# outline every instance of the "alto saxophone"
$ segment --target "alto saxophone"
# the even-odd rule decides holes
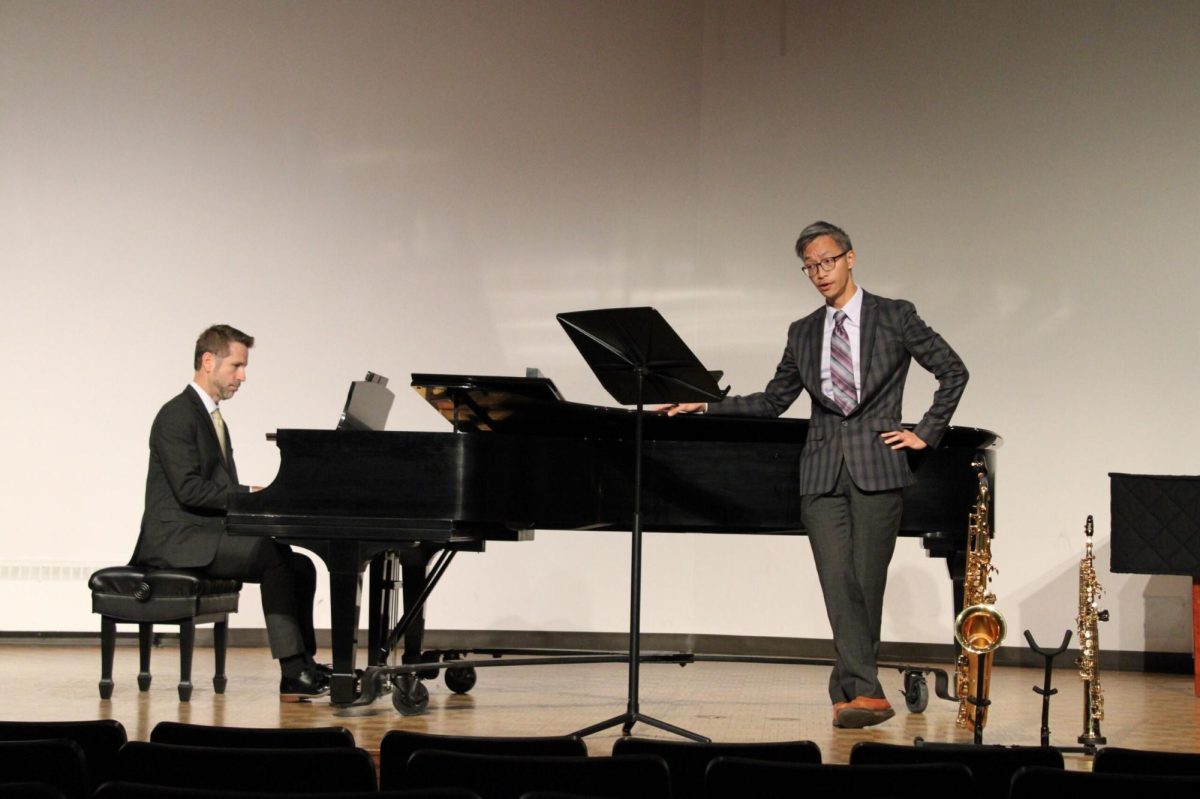
[[[1098,639],[1098,623],[1109,619],[1108,611],[1099,609],[1098,604],[1102,591],[1095,572],[1093,549],[1093,517],[1088,515],[1085,526],[1085,553],[1079,568],[1079,608],[1077,618],[1080,652],[1077,662],[1080,676],[1084,683],[1084,716],[1083,733],[1078,739],[1079,743],[1092,747],[1106,742],[1100,731],[1100,722],[1103,718],[1103,695],[1098,673],[1099,644]]]
[[[956,663],[956,692],[959,703],[957,722],[958,727],[976,730],[976,737],[986,723],[987,709],[986,703],[989,687],[993,653],[1000,645],[1006,635],[1006,620],[995,607],[996,596],[987,589],[991,575],[997,571],[991,562],[990,497],[987,472],[981,460],[972,464],[977,470],[979,483],[976,501],[968,519],[968,544],[964,586],[963,609],[955,620],[955,636],[961,650]]]

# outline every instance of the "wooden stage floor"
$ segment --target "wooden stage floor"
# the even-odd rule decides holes
[[[197,649],[191,703],[178,702],[178,650],[171,646],[154,650],[154,683],[147,693],[137,692],[137,647],[119,646],[114,671],[116,686],[112,700],[100,701],[97,688],[100,660],[98,646],[0,645],[0,683],[3,694],[2,718],[14,720],[60,720],[115,718],[123,723],[131,739],[146,740],[157,721],[168,720],[211,725],[275,727],[345,726],[361,746],[376,755],[380,738],[391,729],[462,735],[543,735],[568,733],[624,712],[628,671],[622,664],[488,668],[478,670],[478,683],[469,695],[454,695],[440,680],[430,683],[429,713],[416,717],[400,717],[386,696],[370,707],[344,711],[331,707],[326,699],[297,705],[278,702],[278,670],[265,648],[230,649],[227,693],[215,696],[211,685],[212,649]],[[701,662],[686,666],[650,664],[641,669],[640,709],[644,713],[721,741],[813,740],[820,746],[825,762],[846,763],[852,745],[861,739],[909,745],[916,736],[935,742],[970,742],[970,734],[955,727],[956,704],[932,697],[925,713],[911,715],[903,708],[898,671],[884,672],[884,683],[898,716],[883,725],[863,730],[832,729],[826,687],[827,666]],[[1110,672],[1102,674],[1106,716],[1101,728],[1110,745],[1134,748],[1200,752],[1200,705],[1190,676]],[[1042,683],[1043,670],[1005,667],[993,670],[991,695],[993,702],[985,743],[1038,745],[1042,702],[1031,688]],[[1081,729],[1082,687],[1075,670],[1056,669],[1050,723],[1053,745],[1074,746]],[[586,739],[592,755],[608,755],[619,728]],[[1068,754],[1068,768],[1090,769],[1090,758]],[[669,738],[652,727],[638,724],[634,735]]]

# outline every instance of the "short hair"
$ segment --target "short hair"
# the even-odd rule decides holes
[[[211,353],[220,358],[228,355],[231,343],[239,343],[250,349],[254,344],[254,338],[231,326],[222,324],[210,326],[200,334],[196,342],[194,357],[194,369],[200,369],[204,353]]]
[[[847,233],[839,227],[824,221],[817,221],[804,228],[797,240],[795,250],[798,257],[803,258],[804,250],[814,239],[823,236],[831,236],[844,251],[852,250],[853,246]]]

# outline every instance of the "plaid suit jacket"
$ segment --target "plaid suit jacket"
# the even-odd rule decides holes
[[[914,482],[905,450],[894,451],[880,439],[881,433],[900,429],[904,385],[912,359],[935,376],[939,385],[930,407],[913,431],[932,448],[940,442],[967,383],[968,371],[954,350],[920,318],[911,302],[880,297],[864,292],[860,333],[860,371],[862,384],[860,403],[849,415],[844,415],[834,402],[822,394],[820,372],[825,314],[825,307],[791,324],[784,353],[775,374],[763,391],[708,404],[708,414],[779,416],[806,390],[813,401],[807,441],[801,456],[799,474],[800,494],[823,494],[832,491],[844,460],[856,485],[866,492],[901,488]]]

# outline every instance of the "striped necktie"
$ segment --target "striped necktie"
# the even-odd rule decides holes
[[[211,415],[220,447],[221,455],[224,462],[228,460],[227,454],[226,429],[219,408],[213,410]]]
[[[845,415],[849,415],[858,403],[849,338],[844,326],[846,318],[845,312],[838,310],[834,316],[835,323],[831,340],[830,375],[834,401]]]

